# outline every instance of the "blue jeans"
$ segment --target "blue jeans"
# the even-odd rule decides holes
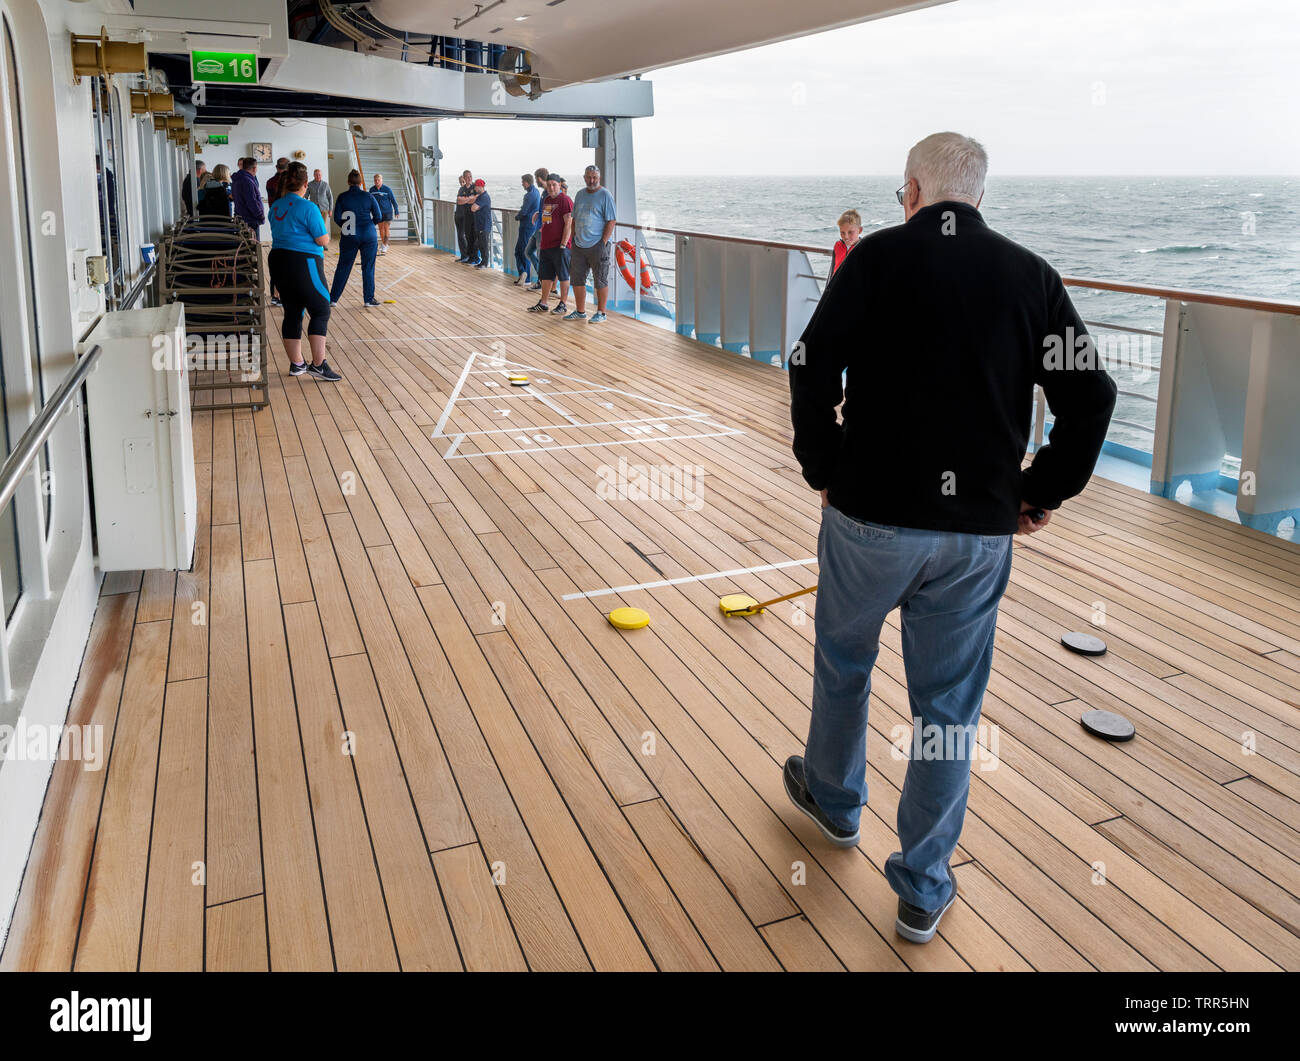
[[[534,232],[530,226],[521,225],[514,250],[514,257],[517,275],[527,279],[536,275],[536,255]]]
[[[378,246],[378,238],[361,243],[355,236],[342,235],[340,239],[338,260],[331,287],[330,302],[338,302],[349,278],[356,258],[360,252],[363,280],[363,295],[366,302],[375,301],[375,268]]]
[[[879,652],[879,634],[888,612],[900,607],[903,655],[913,724],[926,737],[942,733],[922,755],[911,754],[898,807],[897,828],[901,850],[888,857],[884,875],[900,898],[924,910],[940,909],[950,896],[948,861],[959,840],[967,802],[974,735],[991,667],[997,609],[1010,575],[1011,535],[986,535],[913,529],[861,522],[829,506],[823,510],[818,551],[820,571],[815,613],[815,654],[813,704],[805,758],[806,783],[816,803],[838,826],[855,830],[868,795],[865,775],[867,722],[871,672]]]
[[[531,275],[534,280],[538,279],[540,270],[539,257],[540,224],[534,228],[525,248],[525,255],[532,267]]]

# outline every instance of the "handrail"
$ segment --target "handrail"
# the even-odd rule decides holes
[[[93,367],[102,353],[102,348],[97,343],[78,362],[40,411],[13,448],[0,470],[0,512],[8,504],[32,462],[36,457],[70,399]],[[128,310],[139,299],[155,276],[157,265],[155,261],[147,264],[120,301],[118,310]],[[100,318],[91,327],[92,332],[99,322]]]
[[[1236,308],[1252,309],[1300,316],[1300,303],[1287,300],[1263,299],[1253,297],[1209,292],[1157,287],[1120,282],[1063,276],[1062,280],[1066,286],[1070,286],[1143,295],[1178,301],[1193,302]]]
[[[9,503],[32,462],[36,459],[44,443],[52,432],[59,418],[103,352],[103,348],[96,343],[77,363],[20,438],[0,469],[0,511]]]
[[[130,309],[144,292],[149,282],[153,280],[156,273],[156,260],[151,262],[139,273],[131,287],[118,303],[116,309],[121,310]]]
[[[1064,285],[1100,290],[1143,295],[1165,299],[1265,311],[1300,316],[1300,302],[1281,299],[1266,299],[1249,296],[1170,288],[1062,275]],[[654,233],[799,251],[829,256],[832,252],[825,248],[784,242],[697,232],[619,221],[616,226]]]
[[[396,130],[400,140],[401,167],[407,198],[407,225],[414,224],[417,237],[422,246],[425,242],[423,197],[417,184],[410,160],[410,153],[403,130]],[[414,195],[415,203],[411,202]]]

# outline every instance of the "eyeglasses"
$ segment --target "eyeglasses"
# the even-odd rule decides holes
[[[896,198],[901,206],[905,206],[905,196],[910,180],[905,182],[903,186],[896,190]]]

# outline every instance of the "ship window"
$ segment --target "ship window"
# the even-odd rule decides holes
[[[120,101],[116,90],[102,78],[94,78],[92,90],[92,110],[94,123],[98,194],[100,210],[101,245],[108,258],[110,281],[108,292],[114,300],[125,292],[133,267],[125,259],[129,238],[126,192],[122,164],[125,154],[120,111]]]
[[[30,211],[29,189],[25,151],[25,134],[15,59],[16,50],[9,24],[5,20],[4,25],[7,92],[13,141],[14,180],[17,186],[18,246],[26,258],[27,276],[27,349],[36,404],[32,415],[44,405],[45,393],[36,287],[37,276]],[[48,442],[37,457],[41,484],[51,484],[49,473],[49,446]],[[43,490],[44,498],[46,535],[50,533],[53,492],[48,487]]]
[[[0,513],[0,583],[3,589],[3,613],[6,620],[11,616],[22,594],[22,577],[17,518],[18,501],[14,499]],[[21,140],[21,129],[14,119],[17,95],[16,64],[13,43],[7,21],[3,22],[4,62],[0,74],[0,87],[10,106],[9,122],[0,122],[0,171],[16,173],[21,156],[20,142],[10,142],[10,134]],[[31,335],[14,336],[12,315],[5,314],[9,321],[0,321],[0,406],[7,410],[11,409],[9,387],[16,367],[21,374],[24,367],[22,359],[13,359],[15,342],[30,341]],[[25,215],[25,187],[21,181],[12,179],[7,187],[0,187],[0,196],[19,205]],[[22,257],[9,251],[0,262],[0,279],[9,287],[11,266],[22,266]],[[0,445],[6,458],[14,440],[11,433],[10,416],[0,416]],[[29,288],[25,283],[9,288],[26,292]]]

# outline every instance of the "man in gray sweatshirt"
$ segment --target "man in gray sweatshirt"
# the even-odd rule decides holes
[[[328,223],[333,207],[333,196],[332,191],[327,182],[322,179],[322,172],[319,168],[313,171],[313,178],[307,185],[304,193],[306,198],[318,207]]]

